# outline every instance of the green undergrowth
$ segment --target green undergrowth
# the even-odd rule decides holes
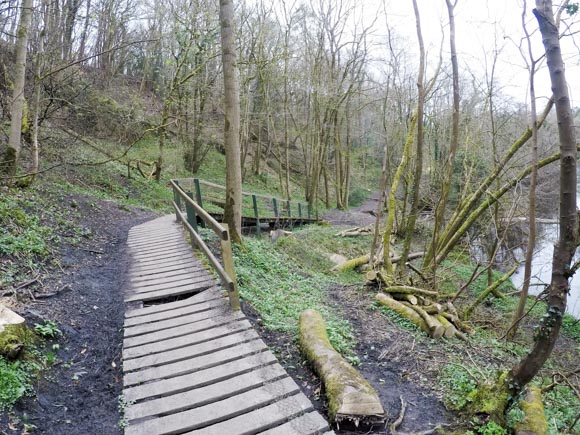
[[[17,361],[11,362],[0,356],[0,411],[4,411],[10,408],[22,397],[33,392],[33,381],[36,373],[40,368],[37,364],[29,362]]]
[[[354,272],[336,274],[330,270],[335,265],[330,259],[331,254],[340,254],[349,259],[367,254],[373,236],[342,237],[336,235],[341,229],[336,227],[321,225],[310,225],[301,228],[295,229],[292,236],[278,239],[276,245],[277,249],[282,250],[297,265],[302,269],[315,271],[327,275],[331,275],[343,282],[360,282],[360,275]]]
[[[299,314],[306,309],[315,309],[321,313],[325,321],[330,341],[336,350],[347,356],[352,356],[354,347],[354,339],[349,322],[341,318],[340,314],[326,303],[326,291],[333,283],[327,277],[310,269],[306,269],[294,264],[292,258],[285,254],[282,247],[273,245],[266,239],[245,238],[243,248],[235,248],[235,264],[241,296],[258,311],[266,327],[272,330],[287,332],[297,336]]]

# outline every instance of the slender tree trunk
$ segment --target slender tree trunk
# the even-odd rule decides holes
[[[83,29],[81,35],[79,50],[78,54],[77,59],[82,59],[85,57],[86,43],[90,21],[91,0],[87,0],[84,20]]]
[[[416,142],[415,165],[412,186],[412,201],[405,231],[406,233],[400,262],[399,275],[403,276],[405,270],[404,266],[411,248],[411,244],[416,223],[419,205],[420,195],[420,187],[422,175],[423,163],[423,141],[424,137],[423,128],[423,124],[425,97],[424,82],[425,60],[425,51],[421,28],[420,15],[416,0],[413,0],[413,5],[416,21],[416,29],[420,54],[419,70],[417,80],[418,99],[417,104],[417,133]]]
[[[28,38],[32,14],[32,0],[23,0],[18,31],[15,52],[16,50],[16,60],[14,69],[15,73],[14,86],[11,105],[11,119],[8,146],[4,156],[0,165],[0,170],[10,178],[15,176],[18,165],[21,147],[22,120],[25,101],[24,92]]]
[[[537,116],[535,85],[535,76],[536,62],[533,57],[531,39],[527,29],[525,21],[527,1],[524,1],[522,17],[522,23],[528,47],[528,55],[530,60],[529,71],[529,85],[531,126],[532,130],[531,147],[531,159],[532,169],[529,194],[529,209],[528,213],[529,225],[529,230],[524,270],[524,277],[517,309],[514,312],[511,325],[506,336],[509,340],[513,339],[517,331],[520,320],[523,316],[526,303],[528,296],[532,270],[532,260],[534,252],[536,240],[536,189],[538,177],[538,139]]]
[[[559,238],[554,250],[552,265],[552,275],[547,298],[547,311],[543,318],[535,337],[534,347],[528,355],[511,370],[512,384],[516,390],[523,387],[534,378],[550,355],[557,340],[566,307],[570,276],[570,266],[576,247],[578,229],[576,205],[576,142],[573,116],[570,102],[559,40],[559,33],[553,13],[551,0],[536,0],[536,7],[533,11],[537,19],[544,44],[556,109],[560,146],[560,207]]]
[[[428,264],[431,268],[433,275],[437,267],[436,253],[439,247],[439,235],[444,222],[448,198],[452,183],[455,157],[459,142],[459,103],[460,99],[459,88],[459,77],[457,56],[455,38],[455,27],[454,10],[458,0],[445,0],[448,12],[449,21],[451,62],[452,66],[453,90],[452,136],[448,158],[446,164],[447,165],[442,185],[441,196],[435,211],[435,220],[432,240],[424,262],[424,266]]]
[[[224,213],[224,221],[229,225],[231,238],[236,243],[241,243],[241,221],[242,191],[241,162],[239,138],[240,124],[239,83],[236,61],[234,9],[233,0],[220,0],[220,22],[224,84],[225,117],[224,124],[224,144],[226,155],[226,193]]]

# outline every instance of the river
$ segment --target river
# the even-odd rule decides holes
[[[551,268],[554,243],[557,238],[558,230],[558,226],[554,224],[540,224],[538,227],[538,240],[536,244],[536,252],[533,258],[532,265],[532,273],[530,293],[536,295],[543,290],[544,286],[533,286],[533,284],[546,284],[550,283],[551,277]],[[571,285],[571,292],[568,299],[567,307],[567,311],[575,317],[580,319],[580,271],[572,278]],[[511,278],[512,282],[517,289],[521,289],[524,276],[524,266],[523,263]],[[576,252],[575,259],[580,258],[580,248]]]

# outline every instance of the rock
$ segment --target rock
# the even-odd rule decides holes
[[[0,304],[0,336],[6,328],[7,325],[15,325],[24,324],[25,320],[24,318],[13,311],[4,306]]]
[[[348,260],[347,258],[339,254],[331,254],[329,257],[329,258],[334,264],[338,266],[343,264],[347,262]]]

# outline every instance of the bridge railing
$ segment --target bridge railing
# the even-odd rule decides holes
[[[228,225],[217,221],[206,211],[202,208],[201,203],[194,201],[192,192],[183,189],[180,185],[179,180],[170,180],[174,196],[173,204],[176,214],[177,220],[182,223],[190,234],[192,244],[201,250],[206,256],[218,275],[224,287],[228,292],[231,307],[235,310],[240,310],[240,305],[239,296],[233,258],[231,242]],[[213,231],[220,241],[221,254],[223,263],[223,266],[204,241],[198,229],[198,216],[205,226]]]
[[[306,203],[252,193],[242,192],[242,215],[247,218],[250,217],[254,219],[256,224],[256,231],[260,234],[260,223],[275,223],[282,220],[286,221],[299,222],[315,221],[312,215],[311,207]],[[217,214],[221,214],[225,205],[225,188],[224,186],[194,178],[187,178],[174,180],[183,188],[194,193],[196,202],[208,212]]]

